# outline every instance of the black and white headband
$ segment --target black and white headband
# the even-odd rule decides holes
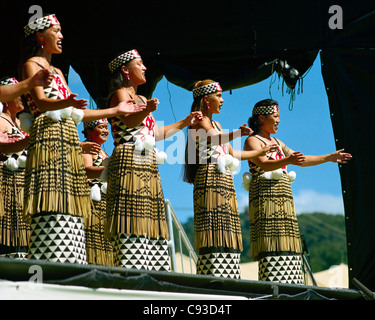
[[[16,78],[5,78],[7,79],[0,80],[0,86],[6,85],[10,85],[17,84],[18,82]]]
[[[108,125],[108,120],[105,118],[101,119],[92,121],[88,121],[84,122],[84,129],[90,128],[94,128],[98,125],[103,123],[107,123]]]
[[[279,108],[278,105],[273,105],[269,106],[258,106],[253,108],[252,116],[253,115],[266,115],[274,113],[279,112]]]
[[[120,55],[110,62],[108,66],[110,70],[111,73],[114,73],[117,69],[118,68],[123,65],[127,62],[137,58],[141,58],[137,50],[133,49],[133,50],[128,51]]]
[[[193,97],[194,99],[198,97],[204,96],[210,94],[220,91],[222,91],[222,89],[219,83],[217,82],[213,82],[215,83],[212,83],[193,89]]]
[[[36,32],[41,31],[50,27],[56,25],[60,24],[55,14],[51,14],[34,20],[24,27],[25,38],[32,34]]]

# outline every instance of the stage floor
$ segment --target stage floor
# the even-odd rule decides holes
[[[327,288],[312,286],[284,284],[280,283],[231,279],[171,272],[160,272],[118,268],[93,265],[83,265],[31,260],[16,260],[8,258],[0,258],[0,299],[12,299],[12,294],[15,299],[64,299],[64,292],[68,290],[68,296],[73,297],[77,294],[78,299],[127,299],[217,299],[221,300],[238,299],[307,300],[325,300],[329,299],[344,300],[362,300],[363,296],[359,291],[351,289]],[[31,290],[37,288],[44,290]]]

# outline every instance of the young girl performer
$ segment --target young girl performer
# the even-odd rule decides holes
[[[240,254],[243,248],[241,230],[236,195],[233,182],[232,172],[238,168],[238,160],[246,160],[265,153],[276,146],[270,145],[256,151],[248,152],[233,149],[229,141],[241,136],[251,135],[252,131],[246,125],[235,131],[224,134],[219,122],[211,120],[214,114],[219,114],[223,103],[221,84],[212,80],[205,80],[196,82],[193,91],[194,100],[191,111],[200,111],[204,114],[203,120],[189,128],[187,145],[186,149],[184,181],[194,184],[194,210],[195,248],[199,254],[197,264],[197,274],[220,276],[240,279]]]
[[[84,153],[83,156],[84,163],[88,179],[89,186],[91,190],[91,196],[95,209],[93,213],[95,217],[94,221],[86,229],[86,243],[88,258],[87,256],[88,263],[112,266],[113,264],[113,252],[112,247],[105,234],[104,225],[105,227],[106,213],[106,191],[107,183],[102,181],[100,178],[105,168],[102,162],[110,157],[108,155],[101,147],[107,140],[109,132],[107,119],[99,119],[99,120],[84,122],[84,129],[83,133],[86,139],[86,142],[92,142],[100,146],[100,150],[97,154]]]
[[[135,115],[119,116],[111,119],[111,125],[116,146],[109,162],[107,202],[108,231],[113,243],[115,265],[130,268],[153,270],[170,271],[170,265],[167,242],[168,232],[165,213],[164,198],[154,148],[155,140],[161,140],[173,135],[178,131],[200,119],[202,113],[198,112],[192,113],[186,118],[171,125],[161,127],[157,125],[152,113],[157,107],[158,99],[147,100],[147,109]],[[133,98],[134,102],[146,103],[146,98],[137,94],[137,88],[146,82],[145,74],[146,68],[137,50],[131,50],[120,55],[109,64],[112,77],[110,90],[113,94],[110,101],[111,106]]]
[[[51,65],[52,54],[62,54],[62,39],[61,26],[55,15],[51,14],[35,20],[25,27],[25,40],[22,71],[24,79],[30,77],[42,69],[49,70],[53,75],[53,81],[46,87],[34,87],[27,95],[28,103],[34,117],[30,132],[30,142],[26,166],[25,179],[25,195],[24,214],[27,220],[31,220],[31,235],[29,249],[29,258],[61,262],[86,263],[86,255],[84,225],[91,221],[91,207],[90,190],[88,186],[76,125],[80,120],[89,121],[126,113],[138,112],[145,108],[131,105],[126,102],[105,110],[94,110],[86,109],[87,100],[81,99],[76,99],[77,95],[71,93],[61,71]]]

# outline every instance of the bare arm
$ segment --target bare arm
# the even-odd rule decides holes
[[[272,152],[276,150],[278,146],[277,144],[268,145],[261,147],[261,149],[245,151],[239,150],[233,150],[232,146],[229,143],[229,152],[231,155],[239,160],[251,160],[255,158],[255,157],[264,156],[269,152]]]
[[[32,76],[28,78],[15,84],[3,86],[0,86],[0,102],[7,102],[13,100],[37,86],[46,86],[50,84],[52,80],[52,74],[47,70],[40,70]]]
[[[196,112],[191,112],[186,118],[169,125],[161,127],[156,126],[156,132],[155,137],[156,141],[159,141],[167,138],[175,134],[179,131],[183,129],[188,126],[192,126],[197,123],[203,119],[203,114],[199,111],[194,111]]]
[[[253,162],[265,171],[271,171],[276,170],[285,166],[290,165],[288,164],[301,165],[305,160],[305,156],[299,152],[296,152],[292,150],[289,150],[288,154],[285,155],[285,158],[274,160],[270,160],[264,155],[258,156],[251,159],[252,163]],[[245,142],[244,150],[247,151],[255,150],[259,150],[264,146],[259,140],[254,137],[249,137]],[[284,143],[279,140],[282,147],[284,146]]]
[[[72,93],[68,98],[64,99],[51,99],[46,97],[43,88],[38,86],[30,90],[30,93],[34,101],[38,108],[41,112],[57,110],[71,106],[80,109],[86,109],[88,101],[84,99],[76,99],[77,95]],[[24,64],[22,72],[23,74],[23,78],[29,78],[34,76],[41,69],[36,64],[29,62]],[[64,77],[61,72],[57,69],[56,69],[59,73],[66,84]]]
[[[314,156],[310,155],[305,156],[305,161],[299,166],[305,167],[309,166],[313,166],[321,164],[328,162],[339,163],[346,163],[351,160],[352,156],[352,155],[348,153],[343,153],[344,149],[340,149],[340,150],[334,152],[330,154]]]
[[[128,127],[132,128],[138,126],[147,116],[152,111],[156,110],[158,101],[156,99],[152,99],[147,101],[144,109],[137,113],[129,114],[119,115],[119,117],[124,124]],[[131,97],[127,91],[122,89],[118,89],[113,95],[111,99],[110,106],[112,108],[123,102],[132,100]]]
[[[90,154],[83,154],[83,159],[86,172],[88,178],[91,179],[100,178],[102,172],[103,172],[105,168],[104,166],[96,167],[98,166],[93,166],[93,156]]]
[[[221,132],[217,132],[212,126],[210,119],[208,117],[204,117],[199,123],[192,127],[193,130],[196,130],[195,134],[206,139],[211,142],[215,145],[219,145],[228,143],[234,139],[243,136],[252,134],[252,130],[246,126],[246,124],[242,126],[238,129],[234,131],[226,133]],[[221,125],[217,122],[216,123],[221,131],[222,131]]]

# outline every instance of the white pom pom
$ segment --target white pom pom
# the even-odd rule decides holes
[[[225,160],[225,165],[226,167],[230,167],[231,166],[233,162],[233,158],[232,155],[228,154],[226,154],[223,156]]]
[[[138,138],[137,138],[135,142],[135,151],[137,151],[142,152],[144,149],[144,145],[142,140]]]
[[[271,180],[272,178],[272,171],[266,171],[268,172],[264,172],[262,175],[262,177],[268,180]]]
[[[143,142],[144,148],[144,149],[148,150],[152,149],[155,145],[155,138],[149,135],[145,135]]]
[[[218,170],[222,173],[226,172],[225,171],[226,165],[225,167],[226,161],[225,157],[221,156],[219,158],[218,156],[217,162],[217,166]]]
[[[84,111],[81,109],[73,108],[72,111],[71,116],[76,125],[78,125],[82,120],[84,116]]]
[[[60,109],[60,115],[62,119],[64,119],[70,117],[72,113],[73,109],[73,107],[66,107],[68,108]]]
[[[272,171],[272,179],[277,180],[278,180],[282,177],[283,173],[282,169],[279,169]]]
[[[243,175],[243,182],[246,184],[250,184],[250,181],[251,183],[253,177],[251,173],[249,172],[245,172]]]
[[[27,157],[23,155],[22,155],[18,157],[17,162],[18,162],[18,166],[21,168],[25,168],[26,164]]]
[[[61,121],[61,119],[60,110],[54,110],[52,111],[46,111],[45,114],[48,118],[49,117],[51,120],[56,121]]]
[[[110,160],[110,157],[109,157],[105,159],[103,159],[102,164],[105,168],[107,168]]]
[[[107,187],[108,185],[106,181],[105,183],[103,183],[101,187],[101,191],[105,194],[107,193]]]
[[[294,181],[296,178],[296,172],[292,171],[291,170],[288,174],[288,176],[291,182],[295,182]]]
[[[18,117],[20,121],[20,126],[23,131],[27,133],[29,133],[33,123],[33,119],[34,119],[33,115],[27,112],[22,112]]]
[[[230,167],[230,169],[233,173],[234,172],[238,169],[240,165],[240,161],[236,158],[232,157],[232,163]]]
[[[17,160],[12,157],[11,157],[7,159],[4,163],[7,169],[12,171],[16,171],[19,167]]]
[[[167,154],[165,152],[161,151],[157,151],[156,154],[156,161],[158,165],[159,165],[163,164],[166,160],[167,158]]]
[[[0,101],[0,115],[3,111],[3,105]]]
[[[108,167],[105,167],[105,168],[102,172],[100,176],[100,180],[103,182],[107,182],[108,178]]]
[[[101,200],[101,196],[100,189],[98,185],[94,185],[91,189],[90,195],[92,200],[96,201],[100,201]]]

